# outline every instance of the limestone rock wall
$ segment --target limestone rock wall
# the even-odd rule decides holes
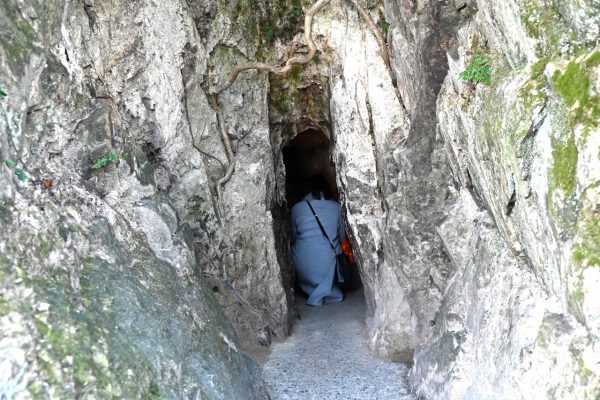
[[[85,1],[7,1],[0,6],[0,81],[2,114],[0,120],[2,237],[0,241],[2,317],[0,392],[10,397],[47,394],[54,397],[138,397],[267,398],[258,367],[241,352],[240,343],[255,346],[258,333],[288,334],[293,317],[288,271],[282,270],[274,244],[274,170],[268,132],[267,77],[249,72],[218,99],[237,155],[237,172],[225,188],[222,201],[216,199],[212,181],[224,175],[227,163],[210,97],[224,81],[232,66],[247,57],[254,58],[258,45],[255,20],[240,6],[214,2]]]
[[[387,209],[387,219],[401,218],[402,236],[415,239],[407,250],[423,248],[426,243],[434,252],[415,251],[418,262],[402,262],[395,271],[410,269],[412,274],[430,275],[419,296],[431,296],[432,302],[410,302],[411,312],[424,327],[429,317],[431,327],[417,331],[412,379],[417,392],[428,398],[597,398],[599,391],[598,370],[597,299],[592,289],[597,283],[598,146],[598,93],[597,2],[558,2],[542,5],[537,2],[453,1],[446,2],[390,1],[385,5],[399,94],[412,116],[403,170],[411,167],[430,154],[430,178],[418,188],[404,185],[397,198],[406,199],[419,192],[428,193],[429,201],[396,202]],[[492,84],[466,84],[459,77],[474,55],[490,56],[493,65]],[[440,55],[446,58],[448,71],[442,86],[434,65],[446,69]],[[417,289],[415,278],[400,283],[409,294]],[[415,155],[420,140],[430,143],[426,155]],[[423,111],[437,123],[437,128],[423,125]],[[431,258],[441,248],[447,258]],[[438,49],[429,54],[423,46]],[[414,219],[429,213],[430,219]]]
[[[386,217],[382,187],[385,178],[381,176],[383,164],[388,161],[382,158],[390,147],[395,147],[404,140],[407,133],[408,119],[399,97],[395,95],[391,73],[384,63],[377,41],[355,9],[346,3],[333,1],[328,9],[316,19],[315,32],[328,38],[326,45],[333,55],[332,63],[335,67],[330,76],[332,134],[333,140],[333,158],[337,171],[338,184],[343,194],[342,200],[350,235],[353,240],[361,266],[361,273],[369,311],[368,316],[370,347],[384,356],[402,358],[396,354],[387,354],[388,349],[394,351],[410,342],[407,331],[411,328],[397,324],[402,318],[389,319],[380,310],[396,306],[399,314],[406,312],[403,290],[395,283],[388,258],[384,258],[385,252],[385,223]],[[392,341],[393,345],[384,346],[380,342]]]
[[[412,363],[414,348],[431,334],[446,281],[452,270],[440,237],[435,232],[436,223],[442,216],[453,183],[441,138],[436,135],[435,105],[436,97],[447,71],[446,55],[439,43],[447,43],[455,33],[457,24],[453,8],[446,9],[440,6],[437,14],[423,14],[423,19],[413,18],[397,5],[389,9],[388,19],[396,24],[390,27],[388,42],[395,58],[390,69],[386,66],[377,41],[365,22],[348,2],[333,2],[315,17],[315,36],[327,38],[320,46],[333,56],[329,75],[331,122],[334,145],[332,157],[336,167],[348,229],[361,265],[361,273],[368,305],[368,345],[376,354],[393,360]],[[408,35],[412,29],[414,36],[412,53],[400,55],[394,47],[396,36]],[[371,7],[368,12],[383,27],[384,17],[381,7]],[[434,24],[447,26],[442,30],[431,29]]]

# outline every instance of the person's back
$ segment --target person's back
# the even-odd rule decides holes
[[[341,208],[339,203],[325,198],[326,194],[318,190],[323,186],[322,181],[312,185],[317,189],[307,195],[303,200],[292,207],[292,258],[298,277],[300,285],[309,296],[307,304],[318,305],[341,301],[344,297],[338,287],[334,287],[335,255],[341,252],[340,244],[345,238],[344,225],[341,216]],[[314,215],[306,201],[308,201],[317,215],[335,249],[334,253],[328,240],[324,236]]]
[[[305,200],[303,200],[295,205],[292,209],[292,220],[295,227],[295,236],[294,241],[306,245],[310,244],[316,247],[324,247],[331,252],[331,248],[325,237],[324,237],[312,212]],[[332,200],[312,200],[311,198],[310,203],[338,253],[340,252],[340,243],[345,237],[339,238],[340,230],[343,236],[344,232],[341,216],[341,208],[340,204]]]

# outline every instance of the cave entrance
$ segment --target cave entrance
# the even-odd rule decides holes
[[[286,183],[285,187],[286,199],[289,209],[302,200],[305,195],[309,192],[311,179],[315,175],[322,175],[328,183],[333,200],[340,202],[340,193],[336,183],[336,171],[330,160],[330,138],[322,131],[315,128],[309,128],[296,135],[287,145],[282,148],[282,152],[285,170]],[[353,262],[353,273],[351,280],[352,284],[343,288],[344,292],[354,291],[362,287],[357,265]],[[354,262],[352,251],[349,241],[341,246]],[[296,278],[293,283],[297,294],[303,294]]]
[[[309,190],[310,178],[315,175],[320,175],[324,176],[329,185],[333,200],[339,201],[339,192],[336,183],[335,170],[331,164],[329,154],[330,140],[322,131],[315,129],[309,129],[300,133],[288,144],[282,150],[286,174],[286,186],[285,190],[287,203],[290,208],[302,199]]]

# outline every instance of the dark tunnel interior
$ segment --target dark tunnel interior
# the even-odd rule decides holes
[[[329,184],[333,200],[339,201],[339,192],[336,183],[335,169],[331,164],[329,158],[329,150],[330,142],[326,135],[319,130],[309,129],[299,134],[286,146],[282,150],[286,172],[286,200],[290,208],[304,197],[309,192],[309,183],[312,176],[320,174],[325,177]]]

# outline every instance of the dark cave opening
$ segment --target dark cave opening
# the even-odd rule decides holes
[[[315,175],[320,175],[324,176],[328,183],[331,191],[333,200],[339,201],[339,192],[336,183],[335,169],[330,162],[329,152],[330,142],[329,138],[321,131],[314,129],[309,129],[300,133],[288,144],[282,150],[286,174],[286,198],[289,208],[290,208],[302,199],[309,189],[310,178]]]

